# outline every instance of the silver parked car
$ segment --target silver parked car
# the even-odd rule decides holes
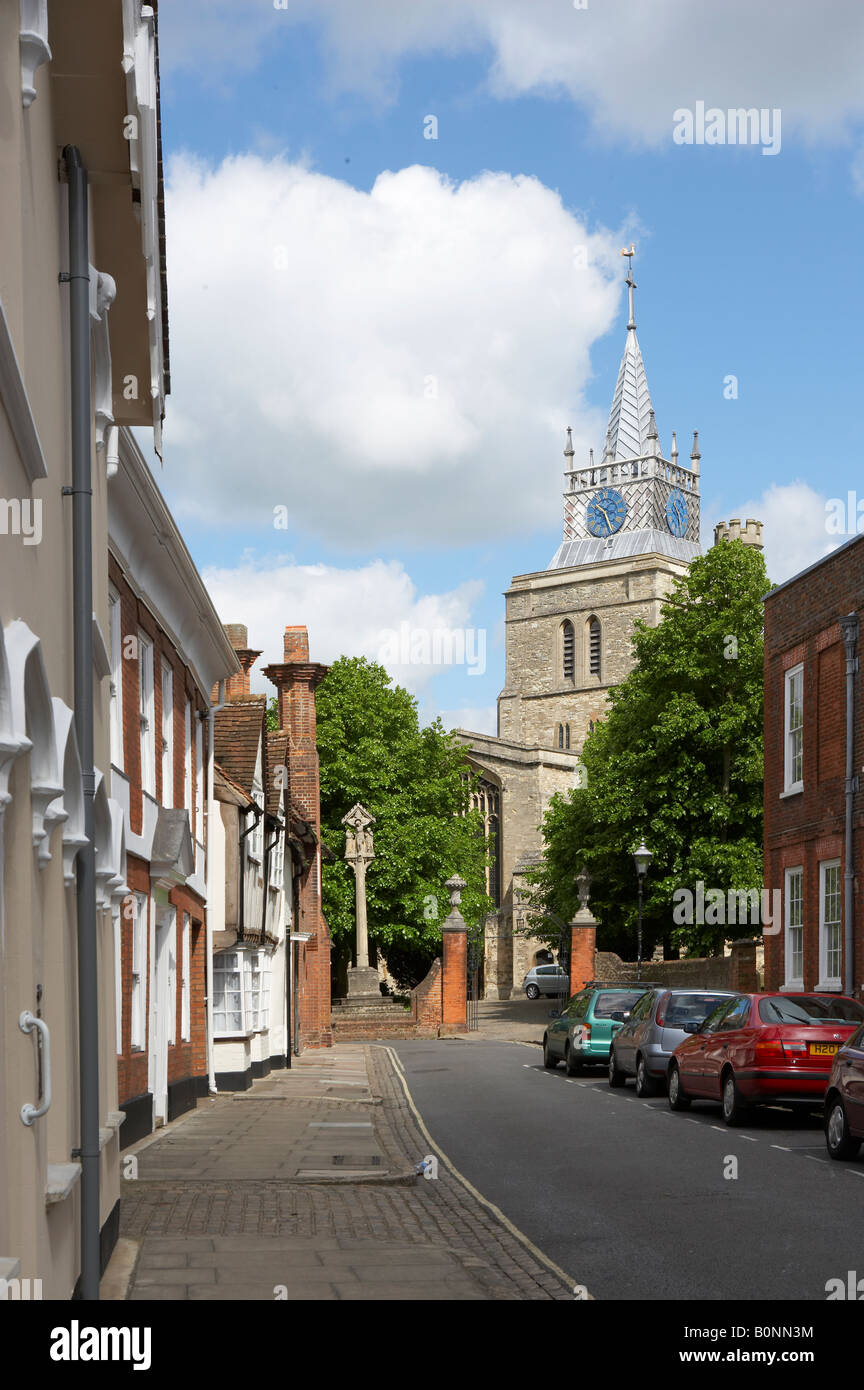
[[[622,1087],[630,1076],[636,1076],[636,1094],[643,1097],[655,1094],[665,1081],[669,1059],[679,1043],[688,1036],[694,1023],[699,1024],[724,1000],[733,996],[731,991],[713,991],[656,987],[638,1001],[624,1025],[616,1034],[609,1055],[608,1074],[610,1087]]]
[[[523,987],[528,999],[536,999],[541,995],[558,995],[569,997],[569,977],[559,964],[547,964],[533,967],[525,976],[523,980]]]

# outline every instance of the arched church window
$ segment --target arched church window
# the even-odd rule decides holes
[[[564,728],[564,733],[565,741],[564,745],[566,749],[570,750],[570,727],[568,723]]]
[[[591,675],[599,677],[601,673],[601,626],[599,621],[595,616],[588,620],[587,627],[588,649],[588,670]]]
[[[572,680],[575,676],[575,631],[571,620],[565,620],[562,625],[562,660],[563,676],[565,680]]]

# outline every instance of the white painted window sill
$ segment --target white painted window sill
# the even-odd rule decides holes
[[[47,1170],[47,1182],[45,1192],[45,1201],[47,1207],[63,1201],[69,1196],[81,1176],[82,1165],[78,1162],[61,1164],[49,1164]],[[101,1130],[100,1132],[100,1149],[101,1147]]]
[[[803,992],[804,988],[803,981],[799,980],[787,981],[782,984],[781,989],[784,992]]]
[[[832,980],[830,981],[817,983],[812,992],[817,993],[822,992],[827,993],[835,993],[840,994],[844,991],[841,980]]]
[[[779,794],[779,799],[787,799],[797,795],[803,794],[804,788],[804,784],[802,783],[791,787],[785,790]]]

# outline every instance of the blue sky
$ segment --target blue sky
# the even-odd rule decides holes
[[[274,660],[285,623],[308,622],[313,658],[328,661],[345,649],[377,655],[371,634],[444,622],[486,632],[486,669],[393,670],[420,697],[423,714],[488,729],[503,678],[502,593],[512,575],[544,568],[559,543],[563,427],[599,449],[625,336],[624,260],[613,260],[624,240],[636,242],[637,327],[665,453],[674,427],[682,454],[700,429],[704,545],[717,519],[754,514],[765,522],[769,572],[782,580],[835,543],[825,530],[825,500],[864,486],[855,440],[846,438],[859,399],[861,290],[860,17],[844,0],[821,7],[822,24],[797,0],[781,7],[795,32],[779,39],[774,5],[754,20],[746,5],[707,6],[719,28],[688,32],[678,1],[594,0],[583,10],[541,0],[527,13],[511,0],[464,0],[462,7],[419,0],[401,36],[398,6],[369,4],[362,28],[352,7],[184,1],[183,17],[160,11],[163,139],[168,177],[168,285],[174,391],[169,400],[160,483],[225,621],[248,621],[251,641]],[[783,145],[773,157],[752,146],[674,144],[672,111],[703,98],[708,106],[780,107]],[[566,263],[570,231],[591,243],[591,275]],[[426,303],[416,285],[434,260]],[[624,36],[630,32],[643,57],[635,67]],[[424,139],[426,116],[435,115],[438,139]],[[431,377],[443,400],[421,402]],[[737,399],[723,396],[728,375],[737,377]]]

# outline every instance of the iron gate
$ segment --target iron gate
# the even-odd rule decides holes
[[[467,955],[466,959],[467,969],[467,1026],[469,1031],[476,1031],[479,1027],[479,1003],[482,985],[483,945],[484,940],[482,932],[474,933],[469,932],[467,942]]]

